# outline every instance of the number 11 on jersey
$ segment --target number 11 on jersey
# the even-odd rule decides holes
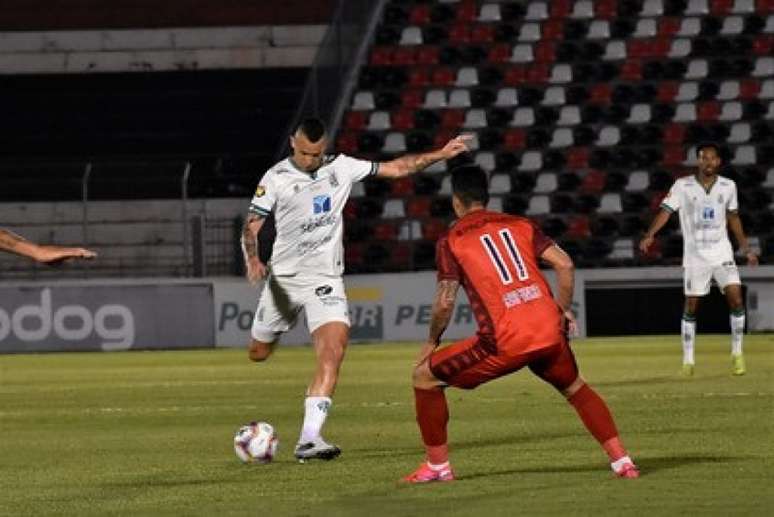
[[[490,234],[484,234],[480,236],[480,240],[484,248],[498,273],[503,284],[507,285],[513,283],[514,279],[511,271],[495,241]],[[516,273],[516,277],[521,281],[525,281],[530,277],[518,248],[510,230],[506,229],[501,229],[497,233],[509,259]]]

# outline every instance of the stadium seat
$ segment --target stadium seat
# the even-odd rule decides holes
[[[479,21],[484,22],[494,22],[502,20],[499,4],[495,3],[486,3],[481,6],[478,18]]]
[[[556,174],[552,173],[543,173],[538,175],[534,189],[534,192],[540,194],[545,194],[553,192],[557,189],[557,178]]]
[[[454,108],[467,108],[471,107],[471,102],[470,91],[467,89],[455,89],[450,93],[449,97],[448,106]]]
[[[519,165],[517,170],[522,171],[536,171],[542,169],[542,154],[537,151],[526,151],[522,156],[521,161]]]
[[[600,201],[600,204],[598,210],[601,213],[621,213],[623,210],[621,196],[617,193],[604,193]]]
[[[521,107],[514,110],[514,115],[510,125],[516,127],[529,127],[535,124],[535,118],[534,109],[527,107]]]
[[[491,175],[489,185],[489,192],[493,194],[506,194],[511,192],[511,179],[509,174],[505,173],[497,173]]]
[[[590,23],[587,38],[594,40],[606,40],[610,39],[610,28],[608,20],[594,20]]]
[[[559,128],[554,131],[549,147],[554,148],[563,148],[572,146],[575,143],[572,130],[568,128]]]
[[[526,214],[531,216],[535,216],[547,214],[551,212],[551,208],[550,204],[549,197],[545,195],[535,195],[530,198],[528,208],[527,206]]]
[[[591,237],[591,232],[589,218],[585,215],[578,214],[571,217],[567,226],[566,237],[583,240]]]
[[[503,204],[503,198],[500,196],[491,196],[489,202],[487,206],[488,209],[493,211],[502,212],[504,211]]]
[[[557,125],[562,126],[572,126],[580,124],[582,120],[580,111],[578,106],[563,106],[560,111],[558,119],[556,122]]]

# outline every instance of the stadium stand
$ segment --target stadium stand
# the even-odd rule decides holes
[[[772,262],[774,177],[774,3],[768,0],[626,0],[587,1],[583,0],[509,2],[461,0],[392,0],[387,6],[337,140],[339,150],[383,160],[399,152],[425,150],[462,131],[477,135],[472,159],[490,173],[493,203],[507,212],[532,216],[585,267],[679,264],[681,245],[674,220],[663,232],[660,245],[645,257],[636,250],[638,238],[674,179],[689,172],[697,143],[713,139],[723,144],[728,166],[724,173],[737,181],[742,219],[748,234],[758,237],[764,262]],[[399,231],[400,245],[414,245],[412,269],[432,266],[428,244],[439,227],[450,222],[450,212],[431,209],[448,191],[441,167],[428,175],[441,190],[416,189],[404,202],[409,231]],[[388,194],[365,187],[365,195],[352,201],[382,203]],[[350,268],[354,271],[372,271],[381,267],[367,262]],[[377,112],[379,125],[367,124]]]

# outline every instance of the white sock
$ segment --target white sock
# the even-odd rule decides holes
[[[448,461],[444,463],[437,465],[427,462],[427,464],[430,468],[432,470],[437,472],[443,470],[448,469],[450,465]]]
[[[742,346],[745,323],[745,314],[744,311],[739,315],[730,314],[730,325],[732,333],[732,355],[742,355]]]
[[[633,464],[633,462],[628,455],[623,457],[611,463],[611,467],[613,471],[617,473],[627,464]]]
[[[694,364],[694,345],[696,329],[696,320],[686,320],[684,316],[681,322],[682,345],[683,351],[683,364]]]
[[[320,437],[320,431],[324,424],[332,402],[331,398],[327,397],[314,397],[310,396],[305,399],[305,413],[299,443],[305,443],[314,441]]]

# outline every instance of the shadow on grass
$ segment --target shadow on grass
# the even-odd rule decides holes
[[[549,441],[556,439],[571,438],[577,436],[580,431],[576,430],[571,432],[555,433],[525,434],[514,433],[506,436],[495,436],[487,438],[468,440],[450,441],[449,446],[455,451],[471,449],[479,449],[489,447],[499,447],[511,445],[523,445]],[[374,449],[352,449],[352,452],[358,456],[367,458],[378,457],[415,456],[422,453],[424,449],[418,436],[416,446],[411,447]]]
[[[635,386],[645,386],[661,384],[668,382],[674,382],[676,375],[666,375],[662,376],[636,379],[631,379],[616,381],[607,381],[595,382],[592,380],[587,383],[592,387],[612,387]]]

